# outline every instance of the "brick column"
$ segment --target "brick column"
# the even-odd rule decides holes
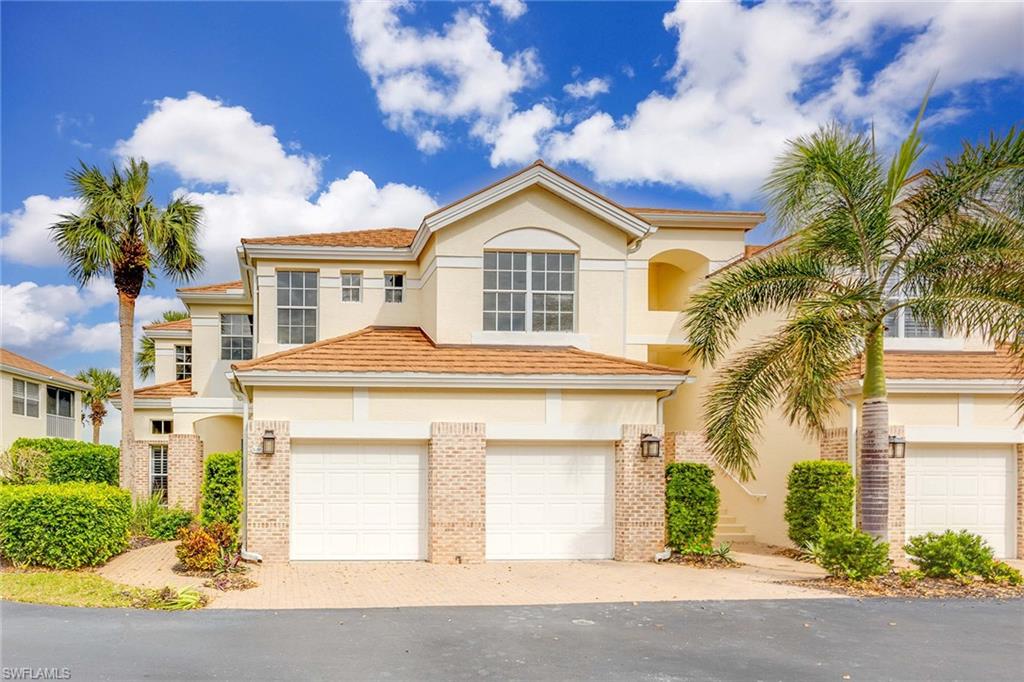
[[[663,451],[666,465],[676,462],[689,462],[706,464],[710,466],[714,463],[714,459],[709,448],[703,432],[697,431],[684,431],[680,432],[666,432],[663,441]]]
[[[848,446],[849,442],[848,427],[839,427],[825,430],[819,439],[819,459],[830,461],[848,462],[849,457]]]
[[[657,458],[646,458],[641,455],[640,440],[642,434],[648,433],[661,437],[665,431],[663,425],[623,425],[622,439],[615,443],[615,529],[614,558],[621,561],[653,561],[655,553],[664,550],[665,524],[665,448]],[[678,443],[678,434],[674,440]]]
[[[894,459],[890,457],[886,460],[888,465],[887,508],[886,540],[890,546],[890,557],[898,562],[905,559],[904,545],[906,541],[906,496],[905,459]],[[861,527],[863,522],[862,489],[862,478],[856,477],[856,509],[857,527]],[[890,425],[889,436],[904,436],[905,428],[901,425]],[[857,469],[860,470],[862,465],[862,445],[858,437],[857,450]]]
[[[1024,444],[1018,444],[1016,448],[1016,491],[1016,559],[1024,559]]]
[[[485,425],[481,423],[436,422],[431,424],[431,438],[428,445],[427,466],[428,501],[428,561],[435,563],[479,563],[485,560],[486,441]]]
[[[163,443],[155,441],[137,441],[124,441],[121,445],[121,477],[120,481],[121,487],[126,489],[130,492],[133,499],[141,499],[150,496],[150,446]]]
[[[290,493],[290,448],[289,421],[252,420],[246,440],[248,450],[245,454],[247,471],[245,486],[247,549],[261,555],[264,561],[285,561],[289,559]],[[273,430],[276,440],[274,455],[250,454],[260,445],[265,430]]]
[[[194,513],[198,512],[203,473],[204,450],[203,443],[197,434],[169,434],[168,447],[168,505],[179,506]]]

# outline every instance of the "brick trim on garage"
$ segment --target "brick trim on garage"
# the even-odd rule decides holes
[[[264,561],[284,561],[290,558],[290,470],[291,452],[290,421],[252,420],[248,427],[246,461],[247,477],[245,494],[246,516],[246,548],[261,555]],[[251,454],[261,446],[265,430],[272,430],[276,438],[274,455]]]
[[[665,447],[658,457],[642,457],[640,443],[641,435],[647,433],[663,437],[664,425],[631,425],[622,426],[622,439],[615,442],[614,547],[614,559],[621,561],[652,561],[656,553],[664,550],[665,526]]]
[[[427,453],[428,561],[434,563],[479,563],[485,561],[486,543],[486,432],[484,423],[433,422],[431,426],[431,435]]]
[[[1024,559],[1024,442],[1016,445],[1016,558],[1019,560]]]
[[[198,513],[203,476],[204,444],[197,434],[172,434],[168,435],[168,505],[179,506],[194,513]]]

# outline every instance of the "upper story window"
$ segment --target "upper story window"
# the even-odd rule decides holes
[[[25,381],[18,379],[12,379],[13,387],[13,414],[31,417],[39,417],[39,384]]]
[[[173,420],[151,420],[151,432],[158,435],[165,434],[169,434],[173,433]]]
[[[483,330],[491,331],[573,332],[575,327],[576,256],[571,253],[546,252],[491,251],[484,253],[484,285]]]
[[[384,278],[385,303],[402,303],[404,295],[404,274],[400,273],[385,273]]]
[[[192,345],[175,345],[175,380],[182,380],[191,378],[192,374]]]
[[[362,274],[358,272],[342,272],[340,276],[341,302],[360,302],[362,289]]]
[[[887,315],[884,321],[885,329],[885,336],[891,338],[943,338],[943,331],[940,327],[925,320],[916,319],[911,311],[904,306]],[[890,291],[886,306],[893,306],[906,299],[904,292],[894,287]],[[903,276],[900,268],[893,273],[893,278],[897,281]]]
[[[74,396],[71,391],[52,386],[47,386],[47,405],[46,410],[48,415],[69,418],[73,417],[74,403]]]
[[[233,313],[221,313],[220,318],[221,344],[221,359],[228,360],[247,360],[253,358],[253,316],[249,314]]]
[[[315,342],[317,334],[318,278],[317,272],[299,271],[277,271],[277,328],[278,344],[302,344]]]

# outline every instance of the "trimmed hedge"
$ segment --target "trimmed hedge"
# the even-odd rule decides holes
[[[115,446],[94,444],[81,441],[57,438],[19,438],[9,447],[13,450],[25,448],[47,453],[48,459],[46,479],[49,483],[82,482],[104,483],[117,486],[119,478],[119,449]]]
[[[719,492],[714,484],[714,473],[709,466],[697,463],[679,462],[666,466],[666,508],[669,546],[674,550],[681,553],[705,552],[711,549],[719,513]]]
[[[848,464],[834,461],[814,460],[796,463],[789,474],[787,484],[788,492],[785,502],[785,519],[788,525],[788,537],[799,547],[803,548],[818,541],[822,529],[833,532],[848,532],[853,530],[854,480]]]
[[[227,523],[237,530],[242,507],[241,451],[213,453],[206,460],[204,468],[204,477],[201,493],[201,509],[200,520],[203,527],[220,522]]]
[[[0,486],[0,554],[17,565],[35,565],[67,569],[101,564],[128,548],[129,526],[131,519],[131,500],[128,492],[105,484],[85,483]]]

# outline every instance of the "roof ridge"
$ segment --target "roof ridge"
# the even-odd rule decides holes
[[[218,286],[224,286],[236,284],[242,287],[243,281],[240,279],[219,282],[215,282],[207,284],[187,287],[178,287],[176,291],[189,291],[208,288]]]
[[[42,369],[42,371],[25,367],[20,368],[13,365],[8,365],[15,369],[19,369],[23,371],[30,372],[73,383],[85,387],[91,387],[88,383],[82,381],[70,375],[43,364],[26,356],[20,354],[6,348],[0,347],[0,357],[3,354],[8,354],[19,360]]]
[[[344,234],[353,234],[390,231],[417,232],[418,228],[395,226],[389,226],[385,227],[365,228],[353,230],[330,230],[315,232],[305,232],[296,234],[280,235],[272,235],[260,237],[244,237],[240,239],[241,243],[258,243],[262,240],[273,240],[286,238],[322,236]]]

